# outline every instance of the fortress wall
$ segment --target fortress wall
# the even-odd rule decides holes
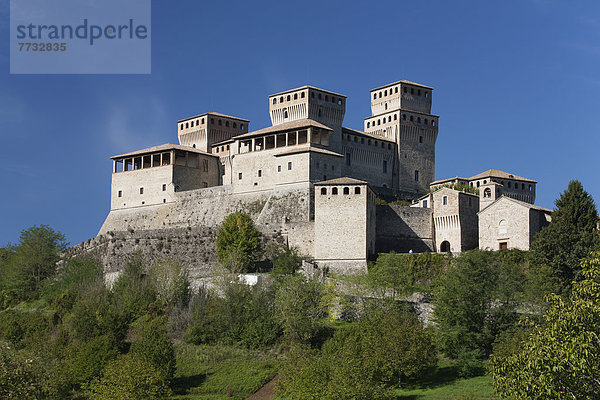
[[[405,206],[381,205],[376,205],[376,252],[407,252],[411,250],[418,252],[434,251],[431,221],[432,209],[428,208],[416,208]]]
[[[254,220],[257,225],[272,226],[279,226],[283,221],[294,222],[304,222],[309,220],[311,209],[311,188],[309,184],[283,186],[270,190],[247,193],[232,193],[229,186],[207,188],[175,193],[175,201],[170,203],[119,210],[112,210],[109,214],[99,233],[104,234],[112,232],[194,227],[218,227],[227,215],[239,211],[247,212]]]

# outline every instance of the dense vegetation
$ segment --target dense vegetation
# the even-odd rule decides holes
[[[597,374],[600,357],[600,259],[596,209],[592,198],[574,181],[556,202],[553,222],[536,237],[531,252],[514,250],[493,252],[475,250],[456,256],[437,254],[381,254],[364,276],[324,280],[308,279],[298,273],[304,259],[296,250],[273,245],[263,248],[261,236],[247,216],[238,212],[224,220],[217,243],[221,266],[211,283],[192,289],[186,269],[166,259],[146,263],[138,256],[133,256],[115,282],[106,286],[100,263],[86,258],[60,259],[66,245],[63,235],[44,225],[24,230],[17,244],[0,248],[0,399],[196,399],[245,398],[279,373],[278,396],[283,399],[341,399],[490,398],[494,391],[484,375],[488,372],[498,397],[521,399],[592,399],[600,390]],[[417,291],[433,300],[432,324],[424,328],[406,299]],[[250,287],[236,273],[256,270],[258,264],[270,266],[270,278]]]

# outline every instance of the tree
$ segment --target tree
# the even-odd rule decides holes
[[[240,212],[231,214],[225,218],[221,227],[218,232],[216,241],[218,261],[229,270],[235,273],[253,270],[256,263],[262,255],[262,250],[261,235],[255,226],[251,218],[247,214]]]
[[[130,349],[130,353],[153,365],[166,382],[170,382],[174,375],[175,371],[175,356],[174,347],[167,334],[165,317],[152,318],[146,314],[134,323],[134,334],[135,338]]]
[[[552,214],[552,220],[550,224],[539,232],[535,237],[531,247],[532,253],[532,259],[536,264],[550,267],[557,282],[557,291],[564,292],[569,288],[572,281],[577,278],[580,270],[580,260],[586,257],[599,242],[596,230],[598,222],[598,216],[594,200],[583,188],[582,184],[578,180],[574,180],[569,183],[568,187],[555,202],[556,208]]]
[[[490,370],[493,384],[499,394],[504,398],[527,399],[597,399],[600,391],[600,252],[596,252],[582,262],[581,276],[582,280],[575,282],[567,300],[557,295],[550,295],[548,299],[550,305],[544,315],[544,321],[540,324],[531,324],[530,334],[526,338],[519,341],[518,349],[511,354],[503,351],[495,352],[490,359]]]
[[[65,236],[46,225],[39,225],[22,231],[19,242],[15,249],[14,253],[11,257],[5,252],[3,265],[2,280],[2,286],[6,294],[14,301],[18,301],[37,297],[41,282],[45,279],[54,275],[56,271],[56,265],[59,260],[59,254],[66,248]]]
[[[0,342],[0,399],[5,399],[9,400],[30,399],[34,400],[46,398],[46,393],[44,381],[48,378],[42,365],[37,358],[12,348],[6,344]]]
[[[328,310],[326,302],[324,301],[325,291],[324,285],[315,280],[308,280],[303,276],[297,275],[295,276],[290,276],[278,283],[278,287],[275,296],[275,315],[281,326],[284,334],[287,339],[293,342],[300,343],[309,343],[315,341],[323,331],[324,325],[324,319],[327,315]]]
[[[435,292],[434,303],[434,314],[437,325],[438,339],[441,350],[448,356],[455,358],[460,357],[465,363],[469,359],[481,359],[487,356],[491,350],[491,345],[498,334],[512,326],[518,320],[517,307],[520,303],[524,289],[523,285],[526,279],[524,253],[517,250],[495,252],[476,250],[464,253],[455,259],[450,269],[442,279]]]
[[[294,350],[280,372],[282,379],[279,387],[284,397],[295,398],[336,399],[389,399],[396,398],[392,390],[407,378],[419,376],[429,368],[435,365],[436,358],[435,349],[425,334],[421,325],[414,315],[391,304],[373,308],[356,324],[340,329],[323,346],[321,354],[306,349]]]
[[[102,377],[91,384],[90,389],[90,398],[97,400],[122,400],[141,399],[156,400],[168,397],[171,393],[168,384],[164,379],[160,372],[150,363],[138,357],[127,354],[119,357],[115,360],[109,363],[104,370]]]
[[[284,246],[279,246],[275,244],[270,244],[266,250],[267,256],[271,261],[273,265],[273,273],[277,275],[293,275],[302,267],[303,257],[299,252],[297,248]]]

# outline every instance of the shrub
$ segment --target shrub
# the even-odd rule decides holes
[[[131,345],[130,352],[133,355],[153,365],[161,375],[165,381],[169,382],[173,378],[176,362],[175,357],[174,348],[167,334],[165,317],[161,317],[152,319],[147,315],[137,320],[133,325],[134,339]]]
[[[107,365],[103,372],[103,376],[92,383],[89,388],[89,396],[95,400],[119,400],[142,399],[148,400],[161,399],[171,395],[170,388],[159,371],[150,363],[137,357],[130,355],[119,356],[119,357]]]
[[[273,269],[272,272],[277,275],[294,275],[302,266],[303,256],[299,254],[298,250],[295,248],[284,247],[272,244],[266,249],[267,256],[271,261],[273,265]]]
[[[46,378],[43,368],[40,364],[38,359],[22,352],[16,350],[10,346],[4,343],[0,343],[0,399],[15,400],[28,399],[35,400],[45,398],[44,382]]]

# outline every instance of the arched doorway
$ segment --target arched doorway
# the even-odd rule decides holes
[[[450,243],[447,241],[443,241],[440,246],[440,251],[443,252],[450,252]]]

